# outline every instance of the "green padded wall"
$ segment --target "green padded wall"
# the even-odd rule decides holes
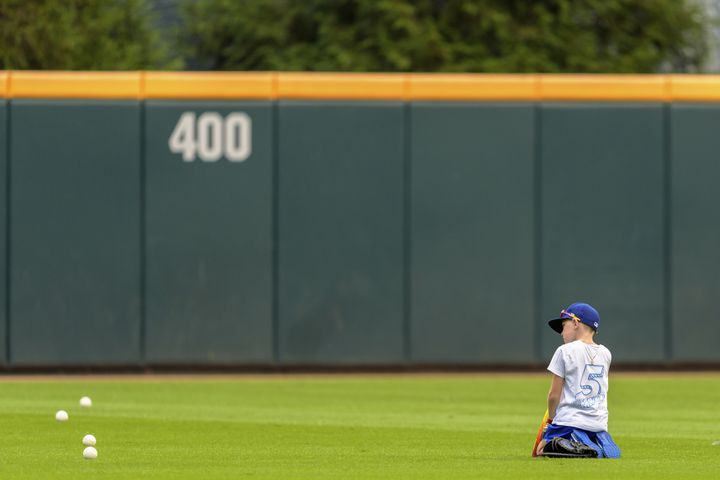
[[[534,283],[534,194],[534,107],[526,104],[463,104],[421,103],[412,105],[412,178],[411,347],[413,361],[424,363],[464,362],[475,363],[529,363],[536,359],[535,342],[533,337],[535,312]],[[511,318],[512,328],[525,333],[510,342],[504,341]]]
[[[672,253],[672,325],[671,332],[673,359],[681,361],[720,361],[720,324],[715,316],[716,301],[720,294],[720,219],[718,212],[717,192],[720,167],[718,160],[720,149],[720,136],[717,131],[720,120],[720,105],[677,104],[672,106],[671,129],[671,211],[672,233],[671,239]]]
[[[404,109],[401,103],[343,103],[281,102],[279,109],[279,262],[278,266],[279,356],[281,363],[395,363],[403,361],[403,323],[404,135]]]
[[[542,252],[541,313],[545,319],[553,318],[568,304],[575,301],[585,301],[598,307],[602,321],[597,341],[608,346],[616,359],[625,362],[650,362],[663,360],[665,353],[665,187],[665,171],[663,106],[654,104],[547,104],[542,107],[541,145],[542,175]],[[562,343],[560,337],[547,327],[542,330],[543,362],[548,361],[555,348]]]
[[[6,263],[7,257],[6,241],[7,235],[7,206],[8,166],[6,157],[8,144],[7,141],[7,101],[0,101],[0,364],[5,364],[7,359],[6,343],[7,341],[7,267]]]
[[[140,202],[140,110],[137,102],[14,100],[11,105],[11,260],[11,309],[12,363],[17,365],[92,364],[138,363],[140,348]]]
[[[270,363],[273,359],[272,272],[273,111],[270,103],[243,102],[202,103],[182,102],[148,102],[146,109],[146,360],[152,363]],[[169,139],[184,111],[196,114],[196,141],[200,142],[201,116],[209,112],[226,125],[231,114],[247,116],[251,122],[252,153],[243,161],[229,161],[224,152],[216,161],[204,161],[199,157],[185,162],[182,155],[170,152]]]
[[[715,158],[720,146],[713,129],[720,119],[720,106],[713,104],[552,103],[238,102],[10,100],[0,103],[0,364],[11,366],[185,364],[476,364],[546,362],[561,340],[544,323],[572,301],[585,300],[598,306],[604,322],[597,340],[611,348],[615,362],[717,362],[720,328],[710,315],[719,289],[720,221],[715,221],[715,180],[720,174]],[[193,135],[200,136],[200,117],[206,113],[205,146],[184,158],[170,138],[183,113],[192,112]],[[235,133],[241,144],[215,144],[228,134],[229,115],[242,114],[250,126],[252,150],[244,161],[225,158],[225,148],[237,150],[248,140]],[[509,317],[515,329],[513,342],[502,341]]]

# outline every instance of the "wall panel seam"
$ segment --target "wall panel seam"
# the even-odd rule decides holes
[[[672,310],[673,306],[672,297],[672,182],[671,172],[672,164],[671,148],[672,150],[671,108],[669,104],[664,104],[662,108],[663,132],[663,163],[664,193],[663,197],[664,235],[664,279],[663,289],[664,293],[665,359],[669,362],[673,361]]]
[[[6,300],[5,305],[5,320],[6,324],[5,341],[5,359],[6,365],[10,365],[12,360],[11,335],[12,330],[11,315],[11,177],[11,109],[10,100],[5,103],[5,133],[6,137],[5,148],[5,159],[6,163],[5,168],[6,207],[5,214],[5,279],[6,284],[5,289]],[[8,77],[8,85],[10,80]]]
[[[533,106],[533,162],[534,174],[533,178],[534,188],[533,202],[534,232],[533,252],[534,262],[533,286],[534,296],[533,301],[535,314],[531,317],[535,323],[533,330],[535,357],[537,362],[542,363],[542,334],[541,325],[543,317],[542,306],[542,190],[542,144],[541,140],[542,126],[542,105],[536,102]]]
[[[139,144],[140,148],[139,161],[140,186],[139,190],[140,198],[140,216],[139,220],[140,240],[139,279],[140,283],[139,288],[139,348],[140,362],[143,366],[147,360],[147,310],[146,306],[147,292],[147,217],[146,209],[147,207],[147,199],[146,190],[147,186],[146,177],[146,147],[147,143],[146,134],[146,101],[140,101],[140,119]]]
[[[280,143],[279,138],[279,106],[277,101],[272,101],[272,158],[271,195],[272,199],[271,224],[272,260],[271,261],[271,320],[272,362],[276,365],[280,365],[280,347],[279,342],[280,334],[279,330],[280,326],[279,280],[279,200],[280,191],[279,178],[280,173],[279,160],[279,147]]]
[[[412,222],[412,117],[411,106],[409,102],[405,102],[403,106],[404,122],[404,150],[403,154],[404,178],[403,202],[404,206],[403,251],[403,289],[404,293],[403,304],[403,340],[404,358],[406,363],[411,363],[413,358],[412,345]]]

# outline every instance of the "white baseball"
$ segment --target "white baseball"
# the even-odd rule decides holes
[[[91,446],[89,446],[84,449],[83,453],[83,457],[86,459],[96,459],[98,455],[97,449]]]
[[[83,445],[88,446],[95,446],[96,444],[96,439],[93,434],[88,434],[83,437],[82,441]]]
[[[67,412],[63,410],[58,410],[55,416],[56,420],[60,422],[64,422],[68,420],[69,417]]]

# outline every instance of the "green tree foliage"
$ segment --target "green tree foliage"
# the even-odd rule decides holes
[[[167,46],[163,42],[158,31],[153,27],[151,11],[148,0],[0,0],[0,69],[118,70],[129,70],[180,67],[181,63],[169,59]]]
[[[700,67],[706,54],[705,20],[694,0],[242,0],[186,0],[183,10],[186,25],[179,34],[185,53],[202,68],[232,70],[409,71],[491,72],[655,72],[659,70],[692,71]]]

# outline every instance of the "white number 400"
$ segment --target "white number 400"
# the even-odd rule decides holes
[[[168,141],[169,148],[172,153],[181,153],[184,161],[191,162],[197,157],[206,162],[214,162],[223,157],[230,161],[237,162],[242,162],[250,156],[252,149],[252,143],[251,119],[247,114],[240,112],[231,113],[224,118],[217,112],[205,112],[198,116],[193,112],[184,112],[178,121]]]

